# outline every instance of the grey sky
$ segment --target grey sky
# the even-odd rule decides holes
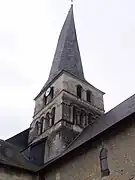
[[[7,138],[27,128],[32,120],[32,117],[34,109],[34,103],[33,99],[41,89],[47,79],[53,58],[59,34],[64,21],[70,6],[70,1],[66,0],[25,0],[21,1],[15,0],[0,0],[0,81],[1,85],[0,90],[0,138]],[[74,7],[75,20],[79,44],[86,79],[92,84],[106,93],[104,97],[105,105],[105,111],[109,110],[130,96],[135,93],[135,85],[134,81],[135,73],[134,69],[135,63],[135,13],[134,9],[135,5],[135,0],[76,0]]]

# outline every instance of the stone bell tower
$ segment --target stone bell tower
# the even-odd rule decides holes
[[[90,124],[92,125],[100,115],[104,114],[104,110],[103,97],[104,93],[93,86],[85,80],[83,70],[79,48],[77,38],[74,19],[73,10],[73,6],[72,4],[63,26],[59,37],[57,46],[53,61],[48,80],[35,99],[35,106],[33,120],[30,126],[29,140],[30,152],[30,156],[35,162],[37,161],[41,164],[55,157],[65,150],[78,134],[82,132],[84,128]],[[41,163],[39,159],[44,161]],[[36,157],[42,155],[42,157]]]

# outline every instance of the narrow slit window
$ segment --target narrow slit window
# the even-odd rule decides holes
[[[108,150],[106,148],[102,148],[100,152],[100,161],[101,171],[101,175],[102,177],[107,176],[109,176],[110,172],[108,166],[108,158],[107,160]]]

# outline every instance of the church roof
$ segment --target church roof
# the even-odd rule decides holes
[[[73,75],[79,78],[80,79],[85,80],[83,70],[80,53],[78,44],[76,31],[74,19],[73,9],[73,5],[71,5],[71,7],[69,11],[62,29],[59,37],[57,46],[53,61],[49,76],[49,77],[46,83],[43,88],[44,89],[60,72],[64,70],[64,71],[68,72]]]
[[[17,134],[14,136],[6,140],[8,142],[12,144],[17,147],[20,151],[25,149],[26,147],[27,149],[28,143],[28,138],[29,132],[29,128],[23,131],[18,134]]]
[[[2,140],[0,140],[0,164],[5,164],[11,166],[20,168],[25,169],[31,171],[36,171],[37,167],[37,166],[33,164],[23,156],[17,148],[13,145],[6,141]]]

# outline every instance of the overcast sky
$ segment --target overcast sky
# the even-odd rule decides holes
[[[5,139],[29,127],[30,123],[31,123],[34,110],[34,103],[33,99],[39,92],[47,79],[53,58],[59,34],[70,6],[70,0],[0,0],[0,138]],[[104,97],[105,107],[106,112],[135,93],[135,85],[134,81],[135,73],[135,10],[135,0],[76,0],[74,6],[75,21],[85,76],[88,81],[93,85],[106,93]]]

